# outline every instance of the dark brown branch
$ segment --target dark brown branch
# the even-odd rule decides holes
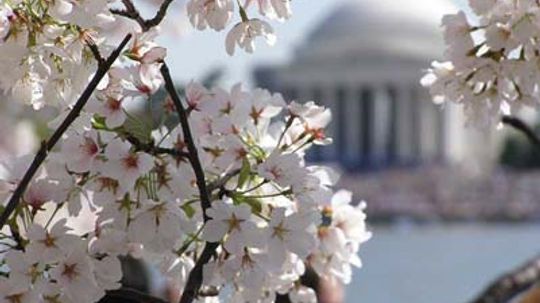
[[[529,261],[517,269],[502,276],[495,281],[482,293],[474,300],[470,303],[508,303],[510,300],[540,281],[540,255],[532,260]]]
[[[97,45],[92,41],[87,43],[88,48],[90,49],[93,55],[95,60],[98,62],[98,66],[105,64],[105,60],[102,56]]]
[[[120,300],[117,302],[124,302],[127,300],[138,302],[151,303],[170,303],[167,301],[150,295],[131,288],[124,288],[126,287],[120,289],[108,291],[106,297],[101,300],[106,302],[113,300]]]
[[[162,22],[170,5],[174,0],[164,0],[160,7],[153,18],[145,20],[141,15],[139,11],[135,6],[131,0],[122,0],[125,10],[111,9],[111,13],[131,19],[137,22],[141,28],[143,32],[145,32],[158,25]]]
[[[189,155],[188,159],[194,171],[198,188],[200,193],[202,210],[205,223],[208,219],[206,214],[206,210],[211,207],[211,203],[209,193],[207,189],[205,173],[202,166],[191,130],[188,119],[188,114],[177,92],[170,74],[167,64],[164,62],[161,68],[161,73],[164,79],[166,91],[169,93],[177,111],[185,143],[186,143]]]
[[[188,119],[188,114],[177,92],[170,74],[168,67],[164,61],[160,70],[165,82],[165,87],[171,98],[177,110],[184,137],[189,153],[189,160],[196,176],[196,180],[200,195],[204,221],[208,221],[206,210],[211,207],[211,203],[209,193],[206,184],[205,174],[201,164],[197,148],[191,130]],[[181,298],[180,303],[191,303],[196,297],[201,287],[202,283],[203,266],[209,261],[214,254],[219,244],[207,242],[201,254],[194,267],[190,273]]]
[[[164,0],[156,14],[153,18],[145,21],[145,26],[149,29],[160,24],[164,18],[168,9],[170,5],[175,0]]]
[[[204,265],[208,263],[215,252],[219,245],[217,242],[213,243],[207,242],[201,254],[194,267],[190,273],[179,303],[192,303],[197,296],[200,290],[202,284],[203,278],[203,269]]]
[[[536,146],[540,148],[540,139],[533,129],[531,128],[524,122],[520,119],[519,118],[507,115],[502,116],[502,123],[512,127],[517,130],[523,133],[529,140],[532,143]]]
[[[104,63],[99,66],[94,76],[62,123],[47,141],[43,141],[40,148],[28,169],[12,195],[5,209],[0,216],[0,229],[4,226],[6,222],[15,209],[29,184],[41,165],[47,157],[48,154],[61,138],[65,132],[77,118],[101,80],[105,76],[109,69],[121,53],[125,46],[131,38],[129,33],[111,54]]]
[[[181,158],[188,158],[189,154],[173,148],[167,148],[156,146],[154,142],[146,143],[142,142],[137,138],[131,135],[128,135],[124,138],[133,145],[137,151],[141,151],[155,156],[160,155],[164,155],[164,154],[172,156],[176,159]]]

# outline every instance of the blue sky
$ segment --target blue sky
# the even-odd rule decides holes
[[[297,45],[301,44],[306,35],[342,0],[294,0],[292,3],[294,15],[292,19],[282,24],[277,22],[273,23],[278,39],[275,47],[270,47],[261,41],[257,44],[258,48],[254,54],[247,54],[242,51],[237,51],[233,58],[227,55],[224,48],[224,43],[226,32],[202,31],[190,31],[181,37],[167,38],[162,42],[169,47],[168,54],[169,64],[173,66],[175,79],[181,81],[197,80],[209,71],[218,66],[224,67],[227,73],[223,84],[227,86],[239,82],[249,82],[251,69],[258,64],[283,63],[290,59],[292,52]],[[458,7],[464,7],[467,0],[453,0]],[[417,0],[420,6],[425,1],[433,0]]]

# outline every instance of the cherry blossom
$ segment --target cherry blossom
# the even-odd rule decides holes
[[[103,166],[103,171],[106,176],[117,180],[122,188],[127,189],[132,188],[135,184],[136,180],[142,175],[150,171],[153,166],[153,160],[149,155],[137,152],[132,152],[130,144],[121,140],[117,139],[110,142],[107,146],[105,154],[106,154],[108,161],[102,164]]]
[[[227,24],[233,15],[234,3],[232,0],[190,0],[187,4],[187,11],[191,22],[197,29],[202,30],[206,29],[207,26],[218,31],[224,29]]]
[[[36,224],[29,227],[27,234],[28,240],[30,241],[27,247],[28,254],[32,256],[36,260],[46,263],[52,263],[60,261],[63,257],[66,254],[76,246],[78,237],[71,233],[71,229],[65,225],[67,220],[65,219],[61,219],[50,228],[50,230],[46,230],[43,226]]]
[[[313,225],[317,223],[313,213],[286,215],[286,210],[283,208],[277,208],[272,212],[272,216],[267,229],[267,241],[269,254],[274,264],[281,265],[286,259],[287,252],[294,253],[300,257],[303,258],[310,254],[316,247],[316,238],[307,230]]]
[[[59,264],[55,268],[51,270],[51,277],[56,280],[66,297],[73,301],[84,302],[93,302],[103,296],[103,291],[98,285],[93,272],[94,271],[92,261],[84,251],[80,249],[75,249],[67,255],[65,259],[61,260]]]
[[[182,225],[182,221],[186,220],[184,215],[178,207],[172,203],[164,202],[146,201],[142,207],[136,211],[129,225],[128,232],[128,238],[133,242],[143,243],[148,250],[163,251],[173,248],[177,242],[181,240],[183,235],[182,230],[185,230]]]
[[[434,62],[420,83],[428,87],[436,103],[453,102],[463,105],[467,124],[487,129],[498,123],[503,115],[513,114],[525,107],[536,107],[538,103],[538,72],[536,65],[538,58],[536,40],[538,36],[539,5],[533,1],[520,1],[516,2],[484,0],[472,0],[468,2],[477,18],[468,18],[463,11],[453,14],[444,16],[442,21],[446,46],[445,56],[446,62]]]
[[[245,246],[251,246],[257,242],[256,225],[250,220],[251,212],[250,207],[245,204],[237,206],[221,201],[216,201],[211,208],[207,210],[207,214],[211,219],[205,224],[202,235],[202,238],[210,242],[216,242],[221,241],[227,233],[227,237],[224,242],[224,248],[231,252],[240,252]]]
[[[62,146],[62,154],[66,156],[65,160],[68,168],[72,171],[82,173],[91,170],[100,151],[97,132],[93,131],[87,131],[80,135],[78,134],[73,134],[67,138]]]
[[[314,302],[314,291],[300,284],[308,264],[321,276],[348,282],[351,278],[351,266],[359,266],[358,249],[370,236],[365,223],[364,204],[350,205],[351,195],[340,191],[334,195],[335,175],[329,168],[308,165],[303,157],[312,145],[332,143],[323,133],[331,118],[330,110],[311,102],[288,102],[281,94],[262,89],[248,90],[240,82],[230,88],[208,87],[191,80],[182,94],[174,86],[167,65],[167,49],[158,42],[165,40],[159,26],[168,13],[170,1],[163,2],[152,19],[144,19],[133,1],[27,1],[13,0],[0,4],[0,68],[10,72],[0,74],[0,90],[17,100],[17,106],[43,110],[53,115],[47,125],[52,135],[33,147],[38,156],[21,152],[1,154],[0,191],[7,220],[0,243],[5,251],[0,272],[0,302],[98,302],[111,290],[122,288],[123,273],[120,259],[126,256],[138,258],[156,267],[188,302],[273,302],[278,294],[288,294],[292,302]],[[250,53],[254,51],[256,37],[262,37],[270,46],[277,40],[269,20],[285,21],[293,15],[289,0],[234,1],[230,0],[189,0],[185,12],[196,29],[229,30],[225,37],[225,50],[232,56],[237,46]],[[131,114],[136,102],[155,102],[163,88],[168,92],[164,102],[165,114],[147,124]],[[443,64],[425,81],[436,94],[446,97],[449,90],[442,79],[460,76],[461,65]],[[492,70],[514,75],[515,84],[524,86],[521,93],[533,95],[535,84],[526,83],[526,73],[516,65],[499,68],[495,65],[472,62],[482,68],[482,82]],[[461,45],[467,44],[470,27],[461,16],[447,19],[448,39],[461,39]],[[518,32],[506,41],[498,31],[490,34],[489,44],[501,47],[523,42],[523,33]],[[196,299],[190,290],[201,288],[218,292],[217,296]],[[519,13],[530,14],[532,7],[519,7]],[[192,278],[201,268],[204,276]],[[126,35],[119,45],[117,34]],[[478,3],[478,10],[489,9]]]
[[[231,29],[226,38],[226,50],[229,55],[234,55],[236,44],[247,52],[252,54],[255,49],[254,39],[260,36],[264,38],[268,45],[273,46],[276,41],[276,37],[272,28],[267,22],[259,19],[251,19],[249,20],[240,22]]]

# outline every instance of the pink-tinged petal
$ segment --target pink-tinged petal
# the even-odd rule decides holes
[[[233,56],[235,51],[235,46],[237,38],[236,36],[238,35],[237,28],[240,25],[235,25],[229,32],[226,37],[225,44],[227,53],[231,56]]]
[[[125,121],[126,120],[126,116],[124,112],[120,110],[110,114],[106,117],[106,123],[107,127],[112,128],[120,127]]]
[[[227,230],[227,226],[223,221],[215,220],[210,220],[204,226],[201,238],[209,242],[216,242],[221,241],[225,234]]]
[[[142,57],[141,61],[143,64],[147,64],[159,62],[163,60],[166,57],[167,53],[167,49],[162,47],[154,47],[144,54],[143,59]]]
[[[243,249],[245,244],[246,244],[243,237],[242,238],[242,233],[237,231],[235,231],[228,235],[226,242],[225,240],[224,246],[227,251],[231,253],[241,253]]]

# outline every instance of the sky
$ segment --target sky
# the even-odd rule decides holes
[[[177,81],[184,82],[192,80],[200,80],[205,74],[218,67],[224,68],[226,72],[221,84],[228,86],[241,82],[251,85],[251,72],[254,67],[260,64],[283,64],[290,60],[294,49],[303,42],[308,33],[314,29],[334,7],[344,0],[292,0],[293,17],[286,23],[272,22],[278,39],[276,44],[272,47],[267,45],[262,41],[258,41],[256,50],[254,54],[248,54],[237,49],[235,55],[231,57],[226,53],[224,43],[227,29],[221,32],[217,32],[209,30],[199,31],[189,29],[180,36],[170,36],[161,41],[168,46],[168,62],[173,68],[173,76]],[[454,0],[455,5],[461,8],[465,6],[467,0]],[[433,0],[417,0],[418,5]],[[183,26],[190,28],[189,24],[178,22]],[[397,4],[401,0],[395,0]]]

